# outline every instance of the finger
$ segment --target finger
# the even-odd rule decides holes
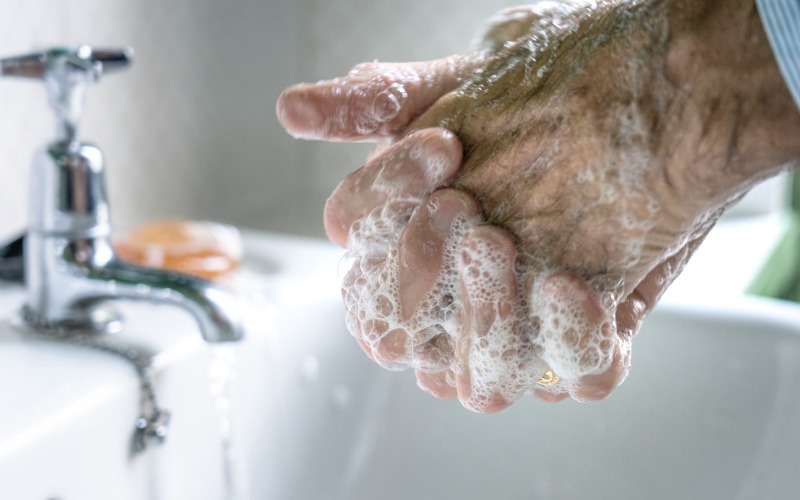
[[[420,388],[438,399],[452,399],[456,397],[457,393],[456,389],[448,380],[447,372],[443,371],[435,373],[428,373],[418,370],[416,372],[417,384]]]
[[[630,370],[631,354],[631,343],[632,339],[638,331],[645,317],[652,307],[635,291],[624,301],[617,308],[615,316],[617,327],[614,352],[611,364],[608,369],[601,373],[584,376],[572,390],[571,394],[577,401],[597,401],[608,397],[626,378]]]
[[[399,328],[388,330],[388,324],[384,322],[377,322],[369,319],[362,328],[368,333],[375,331],[377,340],[372,343],[373,358],[377,363],[386,368],[393,369],[402,369],[407,368],[410,364],[410,338],[408,333],[405,329]],[[385,325],[384,330],[371,330],[375,324],[379,329]]]
[[[611,321],[610,312],[603,307],[597,294],[584,279],[571,272],[564,271],[553,273],[546,277],[538,284],[534,284],[531,305],[535,321],[540,325],[536,341],[539,345],[542,359],[564,381],[576,380],[586,375],[599,373],[606,370],[612,364],[614,349],[615,326]]]
[[[638,332],[645,318],[656,304],[660,297],[675,277],[676,265],[681,267],[686,255],[686,251],[681,251],[652,270],[635,290],[617,307],[615,316],[617,327],[614,356],[610,367],[602,373],[584,376],[570,393],[574,399],[582,401],[596,401],[608,397],[626,378],[630,370],[631,350],[631,340]]]
[[[711,228],[709,227],[697,234],[675,253],[653,268],[628,296],[618,306],[616,316],[619,333],[624,333],[632,338],[637,334],[642,323],[647,314],[655,307],[663,294],[682,271],[695,251],[704,240]]]
[[[408,334],[396,320],[393,302],[386,292],[384,284],[389,276],[385,263],[372,263],[363,258],[356,259],[344,279],[342,285],[342,295],[345,308],[347,329],[356,339],[359,345],[369,358],[388,369],[402,369],[410,364],[410,351],[408,347]]]
[[[438,187],[450,181],[460,166],[462,155],[461,144],[452,133],[439,128],[422,130],[412,134],[385,150],[368,162],[365,166],[349,175],[342,181],[328,200],[324,210],[324,223],[327,236],[335,243],[345,247],[352,227],[373,214],[373,223],[383,223],[390,237],[403,228],[394,227],[397,223],[404,225],[404,221],[426,196]],[[381,228],[361,228],[365,231]]]
[[[363,273],[360,260],[355,260],[342,280],[341,294],[345,310],[345,320],[347,329],[356,340],[366,355],[372,360],[374,360],[373,351],[371,347],[364,339],[361,324],[365,318],[363,305],[361,301],[361,293],[363,289]]]
[[[535,396],[544,402],[551,403],[560,402],[569,397],[569,392],[553,392],[542,389],[534,389],[533,394]]]
[[[428,328],[429,331],[422,334],[416,334],[417,337],[424,337],[430,339],[424,342],[415,342],[412,348],[412,354],[411,365],[415,370],[427,373],[434,373],[447,371],[451,367],[454,357],[454,350],[453,341],[451,337],[444,329],[441,325],[435,325]]]
[[[509,406],[517,399],[528,383],[521,378],[523,365],[531,355],[530,345],[526,343],[518,316],[517,284],[515,267],[516,249],[509,235],[499,228],[491,226],[479,226],[469,231],[464,239],[460,260],[460,295],[463,302],[463,326],[455,341],[455,369],[457,393],[462,405],[477,412],[486,413],[499,411]]]
[[[462,191],[451,189],[443,189],[433,193],[430,197],[413,215],[403,233],[398,250],[398,276],[401,316],[404,321],[409,321],[416,313],[423,316],[420,321],[430,318],[440,324],[443,320],[444,309],[450,306],[441,300],[449,300],[451,304],[453,298],[445,296],[447,290],[442,290],[431,298],[431,293],[437,285],[442,285],[442,280],[447,280],[446,274],[457,270],[443,269],[446,265],[455,263],[446,261],[452,255],[452,249],[447,248],[454,240],[462,236],[468,227],[478,222],[480,210],[473,197]],[[427,297],[424,311],[418,311],[422,302]]]
[[[609,396],[626,378],[630,368],[631,337],[625,334],[615,336],[615,346],[611,364],[604,372],[585,376],[581,378],[578,384],[569,391],[574,400],[586,402],[602,400]]]
[[[467,225],[475,223],[479,213],[477,202],[469,195],[461,191],[445,189],[436,192],[414,212],[407,226],[403,231],[398,248],[396,263],[398,300],[399,304],[398,320],[405,328],[391,332],[382,339],[375,349],[375,356],[387,361],[406,360],[413,353],[414,368],[448,365],[450,359],[440,359],[444,352],[438,345],[433,344],[427,348],[421,347],[434,337],[447,338],[440,326],[452,312],[452,297],[446,289],[448,273],[456,273],[447,269],[448,242],[462,235]],[[420,346],[411,354],[412,347]],[[413,332],[412,337],[407,336],[407,332]]]
[[[652,270],[636,288],[617,308],[615,316],[617,326],[615,352],[611,366],[603,373],[582,378],[572,394],[577,400],[594,401],[606,398],[625,380],[630,370],[631,350],[631,342],[639,330],[646,316],[655,306],[662,295],[680,273],[690,257],[706,236],[707,230],[699,236],[691,240],[675,254],[666,259]]]
[[[485,56],[478,51],[432,61],[408,63],[366,63],[356,66],[347,76],[311,84],[299,84],[285,90],[278,99],[276,111],[279,120],[288,133],[298,138],[334,141],[366,141],[399,134],[411,120],[433,104],[438,98],[454,89],[470,77],[481,67]]]

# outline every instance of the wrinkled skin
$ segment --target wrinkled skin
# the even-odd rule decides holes
[[[367,354],[386,367],[414,367],[420,387],[440,398],[458,397],[465,406],[481,413],[501,410],[529,391],[548,401],[604,399],[626,376],[630,365],[631,341],[643,321],[726,206],[759,181],[774,174],[799,157],[800,118],[781,79],[750,2],[731,0],[724,2],[605,2],[584,6],[543,5],[506,11],[494,19],[479,50],[431,63],[361,65],[343,79],[288,89],[277,106],[282,123],[293,135],[331,140],[360,140],[406,136],[376,154],[366,166],[347,177],[329,199],[324,216],[330,239],[348,247],[356,260],[343,284],[349,327]],[[539,378],[550,368],[563,379],[552,385],[542,385]],[[736,38],[744,41],[742,47],[719,49]],[[736,78],[745,70],[752,78]]]

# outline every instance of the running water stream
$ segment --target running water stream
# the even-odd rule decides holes
[[[233,385],[237,377],[237,365],[236,346],[225,344],[215,344],[210,347],[211,357],[209,373],[209,387],[212,403],[218,418],[219,426],[219,436],[221,445],[222,473],[224,484],[225,500],[243,500],[247,498],[245,482],[242,477],[243,469],[237,466],[237,450],[234,430],[233,405]]]

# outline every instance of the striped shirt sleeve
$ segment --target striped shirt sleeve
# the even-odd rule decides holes
[[[756,0],[757,7],[766,33],[779,67],[796,104],[800,109],[800,0]]]

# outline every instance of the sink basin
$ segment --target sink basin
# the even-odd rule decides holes
[[[363,363],[359,352],[315,351],[321,371],[313,383],[295,382],[295,395],[282,408],[278,427],[286,430],[271,455],[269,479],[270,498],[404,499],[633,498],[702,498],[706,499],[793,498],[800,489],[800,427],[800,327],[796,324],[767,323],[743,313],[727,314],[723,321],[716,313],[692,314],[665,308],[648,322],[635,346],[633,371],[628,381],[608,400],[590,405],[569,401],[550,406],[530,398],[497,415],[474,415],[453,402],[437,402],[415,387],[412,374],[387,373]]]
[[[21,333],[13,321],[22,299],[22,289],[12,286],[0,287],[0,387],[5,411],[0,414],[0,499],[242,499],[265,500],[351,499],[686,498],[723,499],[794,498],[800,483],[800,307],[746,296],[738,292],[702,302],[697,283],[709,281],[693,271],[676,290],[693,289],[667,297],[648,321],[634,344],[632,375],[608,400],[590,405],[568,401],[552,405],[530,398],[497,415],[476,415],[453,401],[437,401],[416,388],[413,373],[388,372],[368,361],[344,327],[336,270],[342,251],[321,241],[262,233],[245,234],[246,266],[233,283],[246,307],[246,340],[214,347],[203,342],[190,315],[168,306],[121,303],[127,325],[113,340],[152,353],[158,402],[173,413],[167,441],[136,454],[132,450],[133,424],[140,412],[139,382],[130,364],[110,354]]]
[[[718,253],[730,247],[724,227],[710,241],[644,326],[635,343],[631,376],[609,399],[592,405],[567,401],[552,405],[530,398],[497,415],[478,415],[465,410],[455,401],[437,401],[417,388],[412,373],[387,372],[368,361],[344,328],[336,283],[315,286],[314,274],[335,268],[339,253],[313,258],[316,267],[295,284],[302,291],[279,307],[300,327],[282,355],[286,368],[271,400],[262,402],[268,410],[244,411],[250,415],[261,415],[264,423],[250,441],[255,448],[248,458],[253,498],[296,499],[454,499],[697,498],[709,499],[796,498],[800,483],[800,306],[746,296],[734,287]],[[724,280],[707,273],[724,273]],[[748,258],[758,261],[751,248]],[[749,273],[740,260],[738,269]]]

